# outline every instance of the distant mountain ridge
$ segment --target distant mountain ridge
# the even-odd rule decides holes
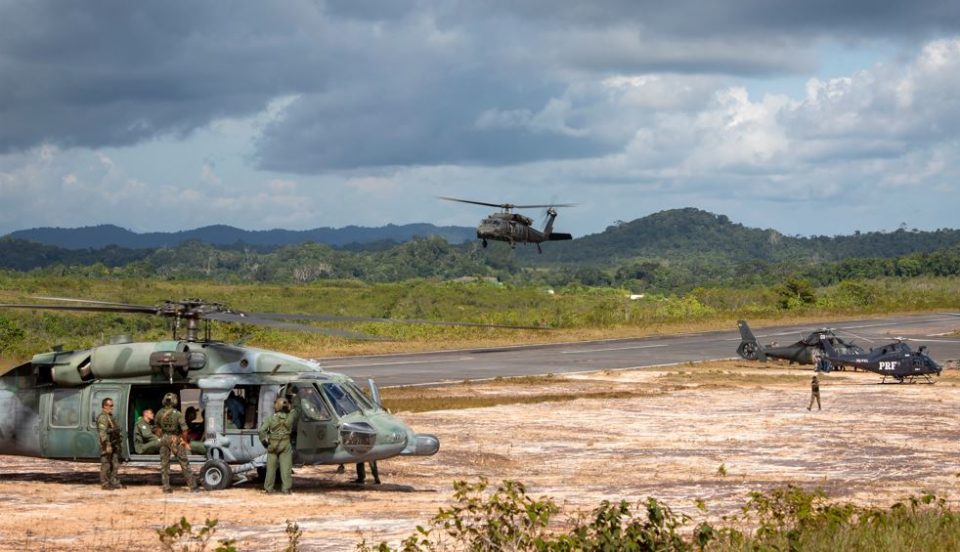
[[[901,228],[891,232],[869,232],[843,236],[788,237],[775,230],[747,227],[724,216],[691,207],[661,211],[629,222],[618,222],[603,231],[562,242],[546,242],[540,255],[536,247],[519,245],[513,251],[505,243],[493,242],[488,249],[480,248],[473,227],[439,227],[429,224],[389,225],[378,228],[349,227],[337,229],[246,231],[227,226],[210,226],[182,232],[139,234],[111,225],[72,229],[40,228],[15,232],[0,239],[0,267],[21,270],[64,264],[121,266],[138,260],[165,259],[186,252],[219,248],[226,259],[239,243],[266,255],[274,250],[283,256],[299,256],[309,249],[308,242],[339,249],[320,256],[338,255],[336,265],[341,268],[356,260],[376,258],[386,265],[408,255],[410,262],[426,262],[417,247],[403,247],[414,243],[413,237],[438,237],[444,244],[441,256],[455,258],[474,269],[478,261],[491,270],[519,271],[523,267],[557,268],[561,267],[605,269],[639,263],[698,263],[715,266],[746,266],[791,263],[815,265],[855,258],[887,259],[960,247],[960,229],[920,231]]]
[[[790,237],[772,229],[751,228],[731,221],[728,217],[693,208],[684,208],[661,211],[632,221],[608,227],[602,232],[576,238],[570,242],[545,244],[542,256],[535,251],[524,251],[523,255],[534,263],[588,263],[607,266],[638,257],[667,259],[692,255],[722,257],[740,262],[779,262],[795,260],[812,261],[834,261],[852,257],[870,257],[887,258],[948,248],[960,244],[960,230],[910,231],[903,228],[890,232],[871,232],[840,236]]]
[[[471,227],[447,226],[437,226],[425,223],[400,225],[389,224],[381,227],[348,226],[341,228],[324,227],[300,231],[279,229],[256,231],[244,230],[226,225],[213,225],[186,231],[137,233],[114,225],[101,225],[77,228],[62,228],[44,227],[15,231],[4,237],[35,242],[67,249],[98,249],[110,246],[115,246],[132,249],[155,249],[163,247],[173,247],[185,242],[198,240],[208,244],[220,246],[242,244],[266,247],[292,245],[313,242],[334,246],[390,241],[405,242],[416,236],[440,236],[450,243],[458,244],[475,238],[475,229]]]

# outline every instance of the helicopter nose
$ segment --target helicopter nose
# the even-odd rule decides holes
[[[439,449],[439,440],[435,435],[429,434],[419,434],[415,434],[415,439],[408,440],[408,445],[400,454],[406,456],[430,456],[436,454]]]

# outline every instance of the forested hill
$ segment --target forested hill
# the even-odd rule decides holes
[[[609,227],[603,232],[582,237],[569,242],[546,243],[540,256],[535,249],[524,251],[523,256],[538,264],[568,263],[610,266],[636,258],[659,259],[682,259],[694,256],[708,256],[736,262],[833,261],[853,257],[897,257],[913,253],[930,252],[960,244],[960,230],[944,229],[927,232],[900,229],[891,233],[873,232],[842,236],[789,237],[771,229],[750,228],[730,221],[727,217],[692,208],[663,211],[638,219]]]
[[[313,242],[334,246],[390,241],[405,242],[416,236],[425,237],[435,235],[455,244],[475,238],[475,229],[468,227],[446,226],[439,227],[431,224],[388,225],[380,227],[349,226],[341,228],[331,228],[325,227],[302,231],[282,230],[248,231],[225,225],[208,226],[191,230],[172,232],[138,233],[112,225],[102,225],[78,228],[37,228],[12,232],[6,237],[69,249],[96,249],[112,246],[133,249],[154,249],[164,247],[173,247],[188,241],[198,241],[217,246],[244,244],[252,246],[275,247]]]
[[[851,278],[960,275],[960,230],[915,231],[906,229],[832,237],[789,237],[772,230],[748,228],[725,217],[691,208],[660,212],[628,223],[617,224],[600,233],[568,241],[546,243],[540,256],[533,245],[511,247],[498,241],[483,249],[477,241],[452,245],[437,235],[400,242],[385,241],[357,247],[334,247],[313,242],[274,247],[215,245],[196,239],[168,247],[136,248],[116,247],[69,249],[8,237],[0,239],[0,269],[26,271],[38,269],[59,275],[76,275],[214,279],[225,281],[307,282],[319,279],[357,279],[370,282],[396,282],[414,278],[453,279],[463,277],[493,277],[506,282],[563,285],[577,283],[594,286],[624,286],[634,290],[681,291],[704,285],[750,286],[777,283],[787,275],[798,275],[825,285]]]

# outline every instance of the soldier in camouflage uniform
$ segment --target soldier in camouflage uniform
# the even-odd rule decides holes
[[[291,409],[290,401],[283,397],[279,397],[274,404],[275,412],[262,423],[259,429],[260,440],[267,449],[267,456],[266,475],[264,483],[264,491],[268,493],[273,492],[277,470],[279,466],[281,483],[281,492],[285,494],[291,494],[292,481],[293,448],[291,442],[291,436],[295,422],[300,411],[297,404]]]
[[[137,420],[135,425],[134,444],[134,449],[137,454],[155,454],[159,452],[160,445],[160,441],[155,432],[154,421],[154,414],[153,410],[148,408],[144,410],[142,414]]]
[[[112,414],[114,403],[112,399],[108,397],[102,401],[102,410],[97,419],[97,427],[99,444],[101,453],[100,458],[101,462],[100,477],[101,487],[106,490],[118,489],[122,488],[118,475],[119,462],[121,449],[121,432],[118,424]]]
[[[189,448],[189,442],[187,438],[187,424],[182,414],[176,407],[178,403],[177,395],[173,393],[167,393],[163,399],[163,407],[156,416],[157,424],[161,432],[160,443],[160,459],[163,490],[166,494],[172,492],[169,480],[170,456],[173,455],[179,463],[183,474],[191,491],[197,491],[198,487],[190,467],[188,458]]]
[[[817,376],[813,376],[811,382],[811,393],[810,402],[807,409],[809,411],[812,407],[815,400],[819,410],[821,410],[820,395],[819,382]]]

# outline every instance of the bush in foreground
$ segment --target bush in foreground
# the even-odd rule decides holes
[[[476,483],[454,482],[454,505],[441,510],[395,548],[384,542],[372,546],[364,540],[357,547],[357,552],[431,552],[447,550],[496,551],[678,551],[754,551],[917,550],[944,551],[960,549],[960,513],[948,508],[945,500],[929,494],[905,500],[885,509],[830,502],[821,491],[809,492],[794,486],[753,493],[739,514],[722,518],[719,522],[702,521],[691,527],[694,518],[678,513],[652,497],[633,506],[625,500],[618,503],[603,502],[589,514],[566,515],[551,497],[531,498],[522,483],[506,480],[493,489],[485,478]],[[706,518],[706,506],[699,500],[696,504]]]

